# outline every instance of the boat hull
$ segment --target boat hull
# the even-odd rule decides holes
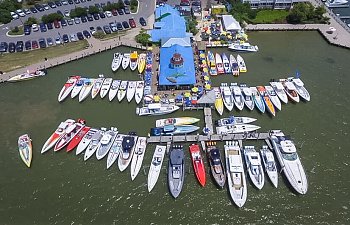
[[[152,159],[151,164],[148,175],[148,182],[147,180],[148,191],[151,192],[156,184],[160,174],[164,157],[166,149],[166,146],[157,145],[155,148],[155,150]]]
[[[192,144],[189,148],[191,158],[194,171],[194,172],[199,183],[202,187],[204,187],[206,182],[206,178],[205,169],[202,157],[200,153],[200,149],[199,145],[195,144]]]

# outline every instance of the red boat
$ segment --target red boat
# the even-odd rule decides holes
[[[69,142],[73,139],[74,136],[82,130],[85,126],[85,121],[80,119],[75,124],[75,126],[68,127],[70,128],[66,130],[64,135],[59,139],[54,148],[54,150],[55,152],[60,150],[66,146],[67,146]]]
[[[199,145],[195,144],[191,144],[193,145],[190,145],[189,149],[191,157],[194,170],[194,171],[199,182],[204,188],[206,181],[205,169],[202,157],[200,153],[200,149]]]
[[[80,133],[77,133],[69,143],[67,147],[67,150],[66,151],[68,152],[74,149],[80,142],[85,135],[90,129],[91,128],[86,126],[84,127],[78,132]]]

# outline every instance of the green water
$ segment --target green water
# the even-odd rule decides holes
[[[77,100],[68,99],[61,104],[57,102],[57,96],[68,75],[84,75],[96,78],[99,73],[116,78],[138,80],[138,76],[130,71],[111,74],[110,65],[113,52],[109,51],[98,55],[51,69],[46,77],[16,84],[0,84],[0,127],[0,224],[308,224],[349,224],[349,153],[350,142],[348,138],[350,104],[348,90],[350,82],[349,50],[328,45],[317,32],[260,32],[250,34],[251,42],[260,46],[257,54],[243,54],[249,71],[237,78],[230,76],[220,76],[213,79],[214,85],[223,82],[245,82],[249,85],[266,84],[272,78],[282,78],[299,70],[305,84],[311,95],[311,102],[284,105],[275,118],[253,111],[234,112],[235,115],[255,117],[262,131],[273,129],[281,129],[292,136],[298,148],[299,154],[308,176],[309,190],[305,196],[298,196],[291,192],[283,176],[279,176],[279,186],[276,190],[267,180],[262,191],[256,190],[249,181],[247,202],[242,209],[237,209],[231,201],[227,189],[218,190],[207,173],[207,186],[201,188],[194,177],[188,156],[186,162],[187,173],[183,190],[179,198],[175,200],[170,196],[167,187],[166,172],[167,158],[157,184],[150,194],[147,190],[147,172],[154,149],[154,145],[148,145],[142,169],[135,180],[131,181],[129,169],[121,174],[115,165],[106,171],[106,160],[97,161],[93,158],[84,163],[83,158],[72,153],[50,151],[43,155],[40,154],[41,147],[60,122],[68,118],[84,118],[91,127],[105,127],[116,126],[122,134],[135,129],[139,135],[147,135],[149,129],[154,125],[155,117],[139,117],[135,115],[135,103],[111,103],[106,99],[88,99],[79,105]],[[17,148],[17,137],[25,132],[32,136],[34,150],[32,166],[29,170],[20,159]],[[193,116],[203,119],[202,111],[180,111],[171,116]],[[244,142],[260,147],[263,142]],[[187,155],[189,143],[184,143]],[[203,126],[202,120],[198,125]],[[224,116],[230,115],[226,111]],[[219,118],[215,112],[215,118]]]

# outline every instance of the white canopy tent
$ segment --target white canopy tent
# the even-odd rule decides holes
[[[222,15],[222,19],[223,25],[226,31],[238,31],[242,29],[238,21],[235,20],[232,15]]]

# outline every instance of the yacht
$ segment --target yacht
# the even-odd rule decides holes
[[[222,96],[224,105],[227,109],[227,110],[232,111],[232,110],[234,106],[234,102],[232,94],[230,88],[227,83],[221,83],[220,87],[221,95]]]
[[[255,187],[260,190],[263,188],[265,179],[264,178],[264,173],[259,153],[256,151],[254,146],[244,146],[243,148],[245,159],[247,170],[250,178]]]

